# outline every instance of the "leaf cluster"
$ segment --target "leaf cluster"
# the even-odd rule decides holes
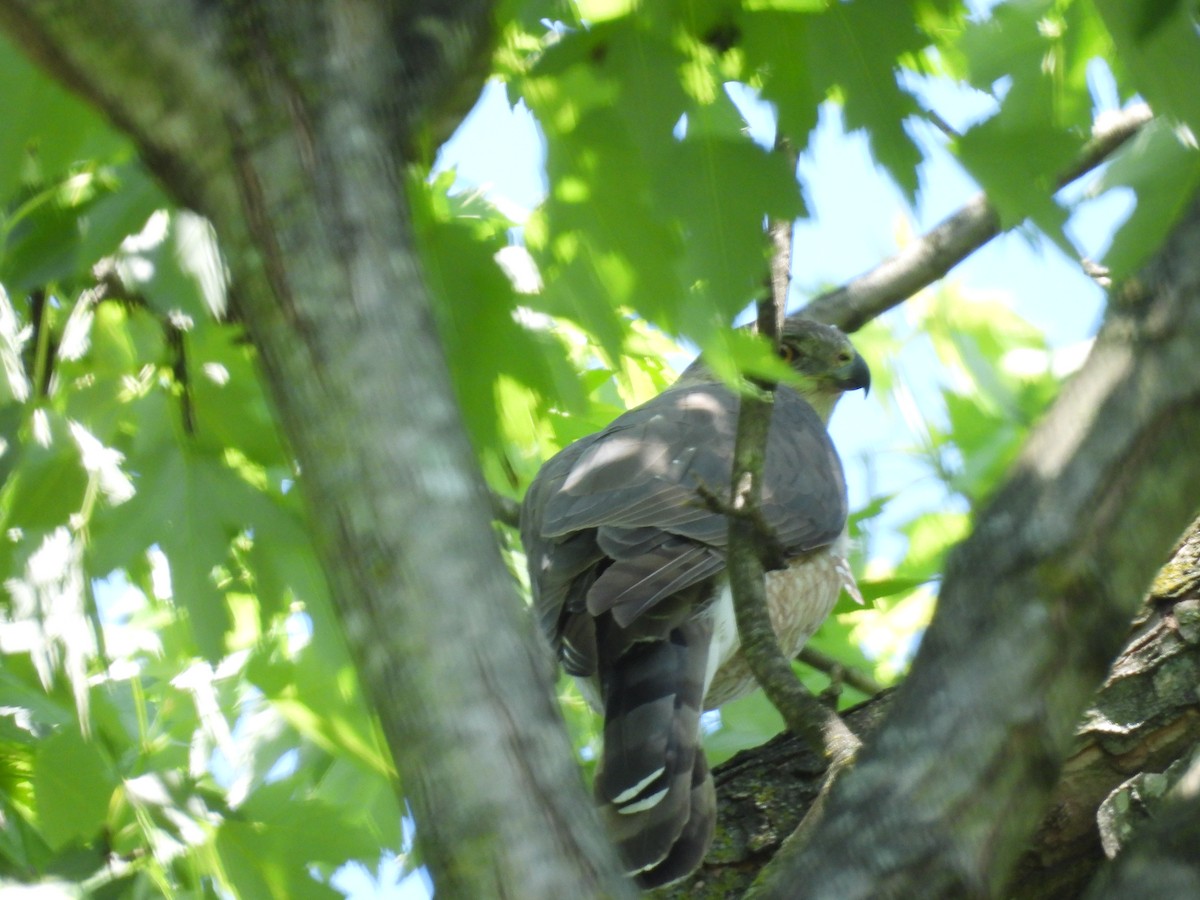
[[[335,621],[302,510],[298,473],[264,396],[253,350],[228,314],[224,268],[207,222],[173,209],[121,136],[74,98],[46,80],[6,43],[0,46],[0,86],[7,121],[0,147],[0,570],[6,589],[0,604],[0,881],[70,884],[91,896],[338,896],[327,878],[350,859],[375,864],[383,847],[401,850],[400,814],[389,784],[392,774]]]

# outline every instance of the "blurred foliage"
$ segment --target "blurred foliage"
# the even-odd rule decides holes
[[[276,426],[243,331],[225,317],[224,268],[206,222],[172,207],[122,137],[3,43],[0,57],[0,544],[0,881],[57,885],[65,895],[335,897],[331,873],[353,860],[374,868],[389,853],[412,861],[375,722],[360,694],[305,524],[301,477]],[[1097,65],[1111,70],[1123,101],[1144,96],[1159,117],[1115,158],[1095,190],[1133,189],[1138,205],[1106,254],[1115,278],[1128,274],[1158,245],[1200,180],[1197,5],[1155,1],[1013,0],[971,17],[958,0],[666,0],[507,0],[495,73],[536,114],[546,141],[550,196],[518,224],[479,195],[458,191],[451,173],[408,172],[413,219],[461,407],[489,484],[516,500],[544,458],[666,386],[686,357],[671,334],[700,346],[722,373],[762,363],[761,352],[729,331],[729,322],[761,292],[769,261],[762,220],[803,215],[805,190],[783,158],[754,142],[726,84],[739,81],[773,107],[781,136],[798,152],[807,147],[822,104],[839,104],[846,127],[866,133],[874,159],[911,201],[928,147],[913,138],[915,123],[932,122],[1011,225],[1027,220],[1072,254],[1063,225],[1073,202],[1054,192],[1057,177],[1086,142],[1098,105],[1088,73]],[[906,492],[868,497],[851,522],[864,609],[845,598],[812,644],[887,685],[901,677],[933,609],[943,558],[997,485],[1072,364],[1000,298],[971,296],[947,282],[854,336],[875,370],[875,410],[907,423],[909,445],[875,448],[864,470],[901,456],[915,466],[916,503]],[[779,730],[776,713],[758,694],[723,710],[708,743],[723,756]],[[940,80],[966,83],[991,100],[990,112],[955,132],[919,87]],[[595,756],[595,717],[566,681],[562,709],[585,763]],[[496,527],[519,582],[524,568],[514,533]],[[912,376],[933,358],[939,375],[931,390]],[[881,551],[884,532],[901,535],[902,553]],[[826,675],[799,670],[814,691],[829,687]]]
[[[0,286],[0,476],[0,559],[6,591],[0,612],[0,881],[59,883],[64,892],[101,896],[339,896],[323,881],[348,859],[378,861],[382,847],[401,847],[400,813],[390,787],[390,762],[360,693],[308,535],[291,455],[281,439],[241,327],[216,318],[225,311],[224,270],[207,222],[175,210],[141,166],[130,143],[72,97],[42,78],[6,43],[0,47],[0,86],[6,126],[0,145]]]

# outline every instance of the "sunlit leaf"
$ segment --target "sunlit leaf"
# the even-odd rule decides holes
[[[224,272],[211,227],[206,221],[191,213],[182,211],[171,214],[159,211],[137,236],[126,240],[118,259],[118,269],[125,284],[141,293],[156,311],[183,324],[222,315],[226,305]]]
[[[89,482],[79,446],[72,438],[68,421],[55,413],[38,409],[23,426],[19,460],[13,475],[4,486],[2,494],[6,514],[5,523],[8,528],[47,529],[66,524],[71,514],[80,511]]]
[[[1131,274],[1162,241],[1183,212],[1200,183],[1200,153],[1194,139],[1164,120],[1157,120],[1141,131],[1107,168],[1097,190],[1130,187],[1138,194],[1136,208],[1114,237],[1104,261],[1114,278],[1120,279]]]
[[[172,591],[176,602],[188,611],[192,633],[202,654],[212,661],[221,658],[224,636],[231,624],[229,611],[215,580],[214,568],[226,561],[232,539],[242,531],[276,515],[271,502],[228,467],[211,458],[165,449],[149,457],[132,457],[130,464],[135,470],[135,498],[97,517],[91,552],[96,565],[104,572],[125,565],[154,544],[161,546],[170,562]]]
[[[32,172],[25,154],[31,154],[36,163],[31,169],[35,175],[48,179],[61,175],[69,165],[79,160],[130,154],[129,141],[109,126],[98,112],[46,76],[29,62],[6,38],[0,38],[0,97],[4,98],[5,126],[0,132],[0,197],[9,197],[20,182],[22,174]]]
[[[38,811],[38,822],[41,833],[52,847],[58,848],[73,840],[91,838],[101,829],[106,817],[109,801],[115,784],[110,765],[104,758],[99,745],[86,740],[77,729],[65,728],[39,742],[36,750],[32,778]]]
[[[1098,0],[1095,4],[1111,34],[1121,63],[1134,76],[1138,90],[1159,114],[1170,116],[1187,124],[1193,136],[1200,135],[1200,93],[1193,89],[1200,80],[1200,32],[1197,28],[1194,3],[1181,2],[1168,7],[1161,4],[1120,0]]]
[[[760,745],[781,732],[786,726],[781,716],[762,691],[756,690],[749,696],[722,706],[720,713],[720,729],[704,737],[704,745],[710,764],[716,765],[740,751]]]

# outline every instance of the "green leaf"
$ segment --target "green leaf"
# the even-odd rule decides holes
[[[694,101],[682,88],[679,71],[690,62],[670,35],[655,30],[653,19],[628,17],[562,36],[521,84],[522,95],[542,124],[548,139],[547,174],[552,190],[545,204],[526,224],[525,238],[547,285],[541,296],[529,300],[534,309],[577,322],[596,337],[610,360],[619,356],[627,331],[622,316],[624,308],[634,308],[659,324],[669,326],[687,296],[677,266],[684,247],[673,222],[663,215],[658,180],[676,146],[674,129]]]
[[[316,863],[340,864],[352,859],[374,859],[379,851],[379,843],[361,823],[353,819],[344,807],[288,796],[293,786],[286,781],[259,788],[239,810],[238,820],[226,820],[218,829],[215,847],[223,868],[239,896],[267,898],[339,898],[338,893],[314,880],[309,869]]]
[[[1161,118],[1149,124],[1122,150],[1105,172],[1098,186],[1098,191],[1121,187],[1133,187],[1137,196],[1137,207],[1118,230],[1103,261],[1116,281],[1132,274],[1163,241],[1187,206],[1200,184],[1200,154],[1193,140]]]
[[[807,147],[810,132],[817,126],[819,106],[825,98],[825,90],[809,69],[809,51],[813,16],[769,9],[757,10],[751,8],[742,13],[739,22],[746,63],[745,80],[759,83],[762,97],[774,105],[777,113],[779,131],[790,139],[799,153]]]
[[[562,154],[551,151],[548,166],[553,190],[540,215],[527,226],[527,241],[548,285],[541,296],[530,301],[538,310],[573,320],[596,336],[611,359],[618,355],[626,333],[618,310],[632,307],[659,324],[670,324],[686,297],[678,266],[684,251],[683,240],[674,224],[662,212],[656,170],[651,169],[644,153],[640,153],[620,114],[607,108],[588,112],[572,133],[561,140]]]
[[[914,97],[897,82],[898,64],[905,56],[919,52],[928,42],[916,26],[912,4],[885,0],[859,0],[831,4],[825,13],[814,18],[810,38],[808,63],[818,84],[840,89],[846,127],[866,130],[873,156],[913,203],[918,186],[917,167],[924,157],[903,126],[903,120],[919,111]]]
[[[115,169],[89,166],[58,183],[49,184],[24,202],[6,224],[4,252],[0,265],[0,275],[11,288],[27,290],[54,284],[91,284],[91,267],[102,257],[112,253],[131,231],[141,226],[156,206],[167,202],[161,192],[138,165],[128,164]]]
[[[286,448],[266,395],[254,348],[239,328],[214,322],[206,316],[183,335],[194,432],[198,446],[218,456],[228,448],[235,448],[263,467],[290,466],[292,458]]]
[[[1002,228],[1009,228],[1029,217],[1071,256],[1075,254],[1063,231],[1068,213],[1054,198],[1057,174],[1075,157],[1082,145],[1081,137],[1045,126],[1035,119],[1022,126],[1012,126],[1004,119],[997,116],[971,128],[956,141],[955,148],[961,161],[982,186],[999,214]]]
[[[326,599],[316,598],[307,601],[306,609],[313,618],[313,640],[289,661],[264,653],[254,654],[247,672],[248,679],[258,687],[290,725],[328,753],[351,758],[368,770],[380,775],[391,776],[391,760],[383,750],[360,690],[355,670],[343,642],[339,626]]]
[[[12,474],[0,493],[6,514],[4,520],[6,528],[43,530],[66,524],[70,516],[82,508],[89,479],[83,464],[80,447],[72,437],[67,420],[56,412],[38,408],[21,429],[22,439]]]
[[[1026,0],[995,5],[989,17],[967,25],[953,49],[963,54],[970,84],[989,93],[1004,87],[1001,117],[1014,132],[1034,126],[1052,130],[1079,129],[1083,135],[1090,127],[1093,107],[1088,80],[1088,63],[1111,49],[1104,27],[1086,3],[1063,4],[1053,0]]]
[[[109,126],[96,110],[46,77],[3,37],[0,41],[0,95],[5,126],[0,130],[0,197],[9,198],[21,182],[23,175],[33,174],[38,180],[52,179],[62,174],[72,163],[89,158],[112,158],[131,154],[131,147],[127,139]]]
[[[661,187],[661,207],[677,217],[684,243],[683,278],[692,291],[684,307],[672,314],[670,322],[698,341],[712,328],[706,317],[718,322],[728,322],[760,293],[768,270],[767,245],[761,229],[764,218],[793,219],[803,211],[798,184],[784,155],[768,153],[745,137],[735,140],[688,136],[673,152],[670,165],[656,182]]]
[[[0,406],[15,402],[23,402],[28,398],[30,391],[30,384],[25,372],[22,349],[29,335],[23,334],[24,326],[9,298],[7,291],[0,284],[0,369],[4,370],[0,378]]]
[[[146,402],[138,393],[149,388],[154,366],[166,358],[163,330],[160,323],[146,310],[113,301],[100,304],[89,312],[82,312],[78,305],[69,317],[55,367],[61,391],[65,393],[66,411],[71,418],[82,423],[105,444],[125,449],[132,435],[150,430],[162,431],[162,424],[155,421],[166,413],[163,406]],[[68,342],[68,333],[74,333],[73,341]],[[154,393],[159,401],[162,393]]]
[[[909,577],[890,577],[878,579],[861,580],[857,582],[860,593],[866,603],[869,604],[879,598],[906,593],[926,582],[926,579]]]
[[[208,660],[218,661],[224,652],[224,636],[232,624],[229,609],[214,579],[214,568],[227,562],[231,539],[248,529],[278,514],[270,500],[222,462],[187,450],[160,446],[154,454],[130,456],[129,467],[135,474],[136,496],[115,509],[97,511],[89,554],[95,571],[104,572],[129,565],[155,543],[163,549],[170,563],[173,596],[176,604],[187,611],[190,627],[199,650]]]
[[[1120,61],[1133,77],[1136,88],[1159,114],[1173,117],[1187,124],[1193,135],[1200,135],[1200,91],[1195,90],[1200,81],[1200,31],[1197,27],[1194,3],[1178,3],[1169,8],[1151,1],[1133,2],[1126,0],[1096,0],[1095,4],[1110,32]]]
[[[64,182],[48,186],[24,205],[20,215],[9,220],[6,231],[3,257],[0,261],[0,277],[11,289],[25,291],[62,281],[68,282],[86,273],[88,265],[96,261],[84,259],[81,254],[84,215],[108,186],[95,173],[82,173]]]
[[[761,745],[786,728],[783,719],[761,690],[756,690],[750,695],[722,706],[720,713],[721,729],[704,736],[704,746],[710,765],[717,765],[742,750]]]
[[[379,845],[354,816],[357,811],[352,806],[293,796],[297,786],[293,780],[283,780],[259,787],[239,809],[238,813],[267,827],[273,845],[286,849],[288,855],[302,862],[304,866],[315,862],[340,863],[350,859],[373,858]]]
[[[118,270],[124,284],[140,292],[155,310],[167,317],[186,317],[194,322],[223,315],[226,306],[225,275],[211,226],[197,215],[184,211],[160,213],[153,217],[140,235],[125,245],[126,249],[118,259]]]
[[[681,115],[694,103],[683,85],[683,73],[693,61],[669,25],[658,27],[651,16],[631,16],[565,35],[548,50],[522,88],[528,104],[553,138],[567,137],[589,114],[608,109],[620,121],[622,131],[635,145],[630,161],[655,168],[674,142],[673,133]],[[551,157],[555,156],[555,141],[549,147]],[[549,172],[552,188],[558,180]]]
[[[313,799],[321,803],[338,806],[356,823],[368,830],[373,837],[373,843],[363,845],[354,851],[361,859],[369,859],[376,847],[397,848],[403,843],[402,822],[404,812],[398,803],[392,779],[379,771],[359,764],[357,760],[341,756],[334,760],[322,777],[313,794]]]
[[[865,130],[874,156],[911,201],[915,198],[921,153],[903,125],[905,119],[919,111],[915,100],[896,78],[902,61],[921,51],[928,42],[918,27],[910,3],[861,0],[831,4],[764,2],[749,4],[737,20],[745,56],[745,80],[760,85],[762,96],[776,106],[780,131],[802,152],[817,122],[820,103],[834,97],[842,103],[846,128]]]
[[[260,520],[247,562],[254,574],[261,628],[265,631],[274,615],[285,612],[292,602],[298,601],[309,607],[318,604],[328,607],[331,602],[323,572],[315,552],[307,520],[294,495],[277,499],[278,513],[266,522]]]
[[[79,257],[86,265],[114,253],[125,239],[140,232],[153,211],[169,207],[171,203],[138,160],[108,169],[109,192],[100,196],[86,211],[81,220],[81,241]]]
[[[1000,113],[970,128],[954,145],[963,164],[980,183],[997,209],[1005,229],[1029,217],[1069,255],[1077,255],[1063,230],[1067,213],[1053,199],[1059,176],[1077,155],[1090,133],[1093,108],[1087,65],[1107,48],[1107,38],[1098,20],[1078,3],[1069,7],[1051,0],[999,4],[988,18],[967,26],[954,49],[963,53],[971,83],[983,90],[1004,90]]]
[[[86,741],[78,729],[67,727],[39,742],[35,752],[32,779],[37,804],[39,830],[50,846],[57,849],[74,840],[87,840],[97,835],[106,821],[109,803],[115,784],[115,778],[97,743]]]
[[[500,403],[507,379],[525,385],[535,398],[555,397],[568,409],[581,409],[585,398],[561,341],[549,333],[524,326],[518,318],[519,299],[510,280],[496,260],[499,254],[510,249],[505,233],[511,224],[490,206],[473,197],[469,203],[445,193],[446,183],[412,186],[415,226],[430,286],[435,296],[439,329],[450,367],[456,393],[478,453],[502,456],[509,420],[519,417],[519,407]]]
[[[59,727],[75,727],[76,719],[75,703],[66,685],[61,685],[58,690],[47,690],[41,682],[41,678],[28,652],[6,653],[0,671],[0,706],[18,709],[29,715],[31,725],[40,732]]]
[[[908,550],[903,562],[897,571],[897,575],[924,581],[929,579],[939,572],[946,551],[968,535],[970,522],[967,514],[959,512],[935,512],[922,515],[901,529],[908,538]]]

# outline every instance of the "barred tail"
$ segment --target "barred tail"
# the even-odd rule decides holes
[[[687,876],[699,865],[712,840],[716,809],[714,785],[698,738],[712,625],[707,617],[700,615],[672,628],[665,638],[638,639],[630,632],[620,631],[625,644],[620,653],[609,655],[600,672],[605,719],[603,752],[595,782],[596,798],[609,831],[628,869],[646,889]]]

